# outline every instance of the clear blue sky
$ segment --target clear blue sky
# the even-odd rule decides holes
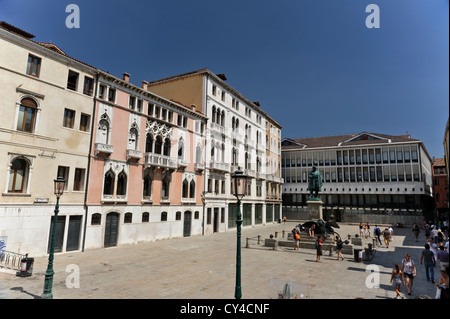
[[[408,132],[411,136],[422,140],[431,156],[443,157],[443,135],[449,112],[449,0],[443,0],[149,0],[88,0],[0,0],[0,18],[37,36],[34,40],[55,43],[69,55],[120,77],[124,71],[130,73],[132,82],[139,85],[142,80],[153,80],[206,67],[216,73],[225,73],[229,84],[253,101],[260,101],[261,107],[283,125],[282,137],[295,138],[345,134],[366,131],[396,135]],[[66,6],[73,3],[80,7],[80,29],[66,29]],[[380,8],[380,29],[366,28],[366,5],[374,3]]]

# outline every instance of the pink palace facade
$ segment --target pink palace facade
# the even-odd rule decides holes
[[[136,243],[160,239],[196,235],[201,235],[203,230],[203,206],[202,202],[204,158],[203,154],[206,117],[194,109],[160,97],[148,91],[145,80],[140,88],[129,82],[130,75],[124,73],[122,79],[100,71],[97,83],[95,114],[89,163],[90,173],[87,190],[87,205],[86,232],[84,248],[89,249]]]

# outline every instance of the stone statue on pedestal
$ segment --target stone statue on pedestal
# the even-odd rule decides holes
[[[316,165],[314,164],[312,169],[313,170],[308,173],[308,189],[310,193],[309,196],[309,200],[320,200],[319,196],[318,195],[322,188],[322,177],[320,171],[318,171]]]

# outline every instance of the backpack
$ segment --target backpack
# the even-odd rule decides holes
[[[381,231],[379,227],[376,227],[375,231],[375,235],[380,235],[381,233]]]
[[[425,229],[425,234],[426,236],[430,236],[430,229],[428,228]]]
[[[295,233],[295,238],[296,240],[300,240],[300,237],[298,233]]]
[[[315,243],[315,248],[318,249],[319,249],[320,246],[318,240],[316,240]]]

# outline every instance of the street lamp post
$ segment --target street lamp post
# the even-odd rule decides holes
[[[41,296],[42,299],[53,299],[52,288],[53,278],[54,272],[53,268],[54,252],[54,245],[58,214],[59,210],[59,197],[63,194],[64,190],[65,182],[66,182],[64,178],[58,175],[58,178],[54,180],[54,193],[57,199],[54,212],[54,218],[52,228],[51,240],[50,245],[50,250],[47,270],[45,274],[44,288],[44,292]]]
[[[236,222],[237,226],[237,242],[236,265],[236,274],[235,297],[237,299],[241,299],[242,295],[241,286],[241,234],[242,216],[240,208],[241,199],[245,196],[246,184],[247,176],[243,174],[243,173],[238,166],[238,170],[235,171],[232,176],[232,184],[231,186],[233,195],[237,198],[237,204],[238,208],[237,213],[237,218]]]

